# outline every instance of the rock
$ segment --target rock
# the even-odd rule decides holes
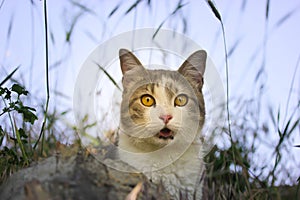
[[[24,199],[28,200],[43,199],[53,199],[57,200],[64,199],[87,199],[124,200],[137,184],[142,184],[142,189],[138,194],[137,199],[170,199],[168,194],[166,193],[161,185],[156,185],[148,181],[144,175],[137,173],[122,172],[109,167],[101,162],[93,156],[81,150],[74,154],[66,156],[62,154],[58,154],[32,164],[28,167],[17,172],[7,179],[0,187],[1,199]],[[113,161],[117,165],[124,165],[121,167],[128,170],[125,171],[132,171],[131,167],[120,161]],[[112,162],[108,158],[106,162]]]

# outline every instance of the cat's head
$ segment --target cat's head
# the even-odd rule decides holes
[[[189,141],[194,139],[201,129],[203,125],[205,116],[205,110],[202,92],[203,80],[203,76],[205,69],[207,55],[204,50],[197,51],[190,55],[177,71],[163,70],[151,70],[145,69],[138,59],[133,54],[127,50],[121,49],[119,53],[120,57],[121,68],[123,75],[122,83],[123,85],[123,93],[121,107],[120,130],[121,134],[126,134],[131,144],[145,152],[156,150],[161,148],[167,145],[185,140]]]

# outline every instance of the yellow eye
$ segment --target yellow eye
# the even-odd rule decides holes
[[[178,95],[175,99],[175,103],[174,101],[175,106],[181,106],[179,107],[184,106],[187,104],[188,100],[188,96],[184,94],[182,94]]]
[[[155,100],[151,95],[145,94],[147,95],[143,95],[141,98],[141,101],[144,106],[150,107],[154,105],[155,104]]]

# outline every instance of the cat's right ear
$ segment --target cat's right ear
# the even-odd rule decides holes
[[[206,65],[207,55],[206,51],[202,50],[199,50],[190,55],[186,60],[181,66],[178,70],[179,74],[180,73],[195,85],[201,89],[203,84],[203,78],[205,70]]]
[[[138,59],[129,51],[126,49],[120,49],[119,51],[119,55],[120,63],[123,76],[127,71],[129,71],[135,69],[144,69],[142,65]]]

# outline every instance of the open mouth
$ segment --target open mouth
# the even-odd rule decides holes
[[[171,130],[167,128],[163,128],[163,130],[162,128],[158,134],[158,137],[161,139],[167,140],[168,139],[174,140],[172,139],[174,139],[174,135],[172,131]]]

